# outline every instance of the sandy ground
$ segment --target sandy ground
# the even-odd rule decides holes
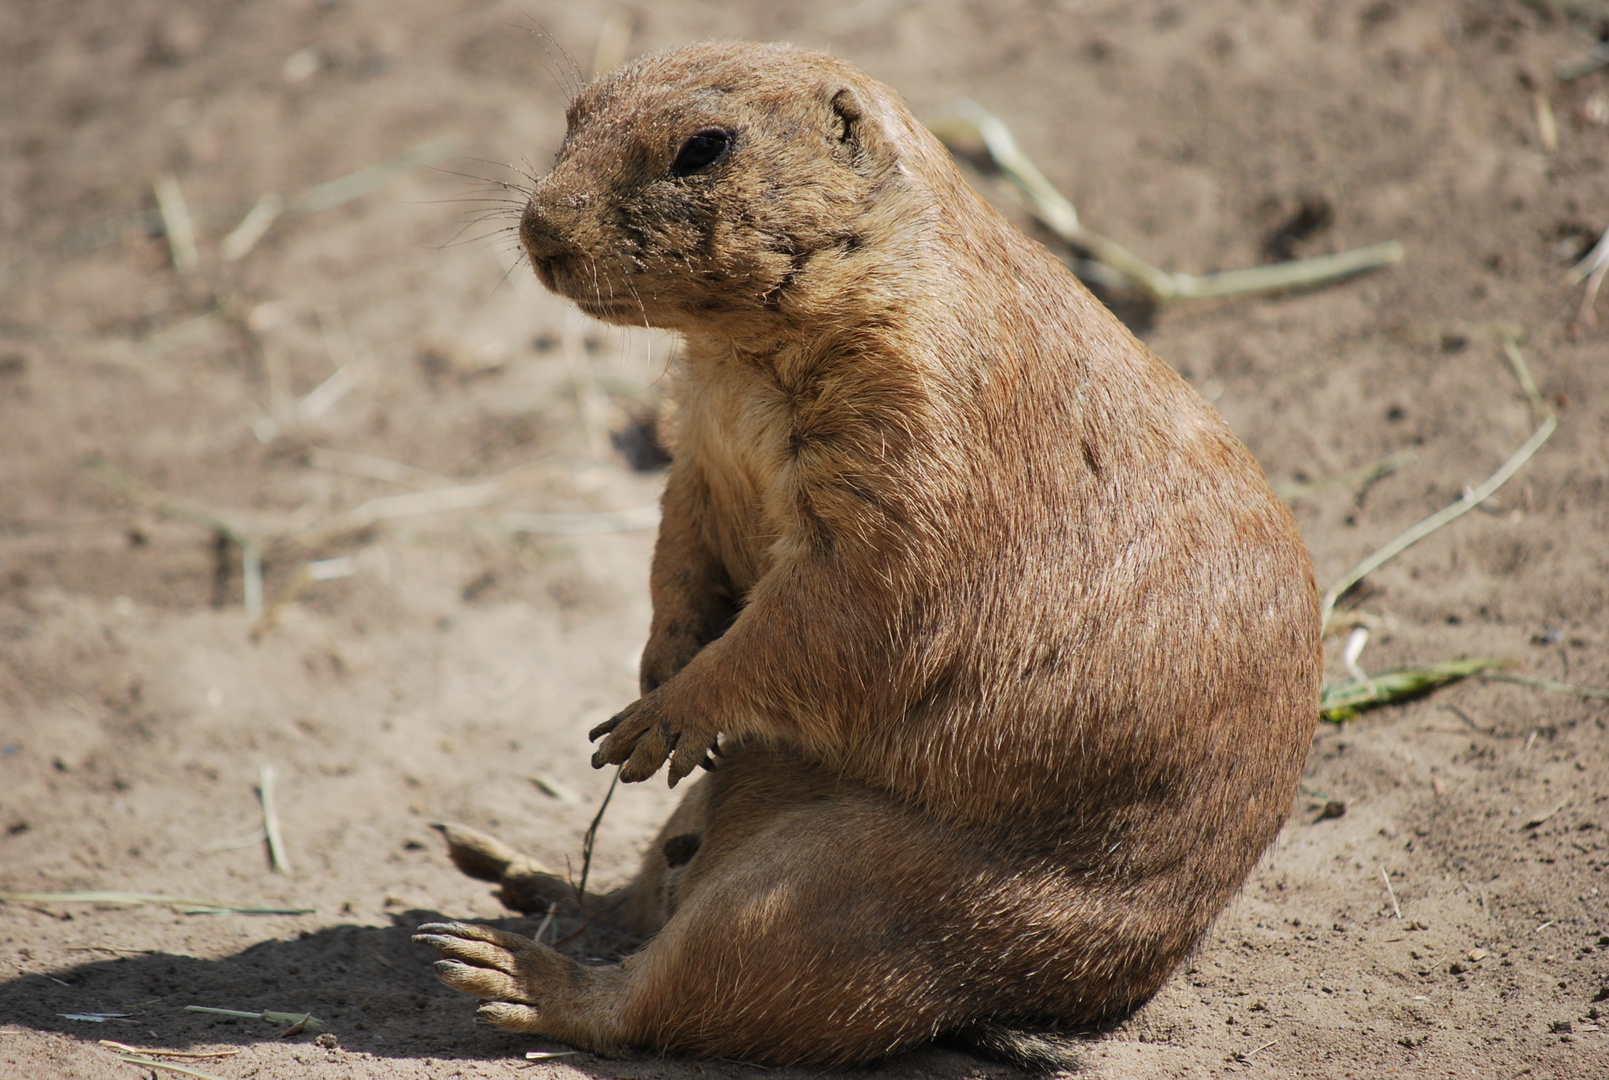
[[[671,343],[585,322],[516,273],[505,244],[472,219],[510,163],[547,161],[563,128],[559,45],[590,67],[596,46],[625,55],[713,35],[781,39],[833,49],[900,89],[929,118],[963,92],[996,111],[1090,223],[1158,264],[1192,272],[1255,264],[1306,203],[1319,227],[1285,246],[1306,255],[1395,238],[1409,250],[1402,267],[1301,295],[1172,306],[1138,322],[1151,346],[1214,399],[1278,484],[1335,477],[1402,450],[1418,457],[1386,478],[1319,488],[1297,510],[1322,583],[1493,471],[1534,429],[1496,335],[1514,323],[1559,431],[1494,501],[1370,576],[1353,603],[1378,621],[1365,668],[1489,655],[1542,678],[1609,686],[1609,331],[1583,318],[1563,272],[1609,223],[1609,70],[1560,83],[1553,65],[1588,50],[1609,22],[1604,3],[1203,0],[1199,2],[628,4],[86,1],[0,7],[0,891],[119,889],[313,910],[303,915],[200,914],[42,902],[0,905],[0,1076],[138,1076],[96,1041],[239,1053],[189,1064],[218,1078],[514,1076],[538,1042],[473,1029],[470,1002],[440,987],[409,929],[429,916],[503,918],[488,890],[448,866],[429,822],[449,818],[493,830],[556,865],[579,867],[581,839],[605,786],[587,764],[586,728],[630,699],[647,618],[648,531],[562,538],[511,532],[510,513],[632,510],[653,505],[660,483],[609,443],[625,412],[650,404]],[[1608,702],[1474,681],[1319,732],[1288,828],[1190,964],[1130,1023],[1085,1048],[1089,1076],[1609,1077]],[[238,548],[95,480],[95,460],[269,541],[266,620],[245,614]],[[529,464],[482,506],[293,543],[369,500],[496,478]],[[660,783],[619,792],[600,831],[593,881],[620,882],[672,799]],[[763,1075],[752,1066],[577,1056],[530,1066],[531,1075],[647,1078]],[[194,218],[198,266],[176,270],[152,191],[172,175]],[[934,1048],[864,1071],[894,1077],[1011,1075],[1009,1070]],[[262,766],[274,766],[290,874],[269,870],[256,791]],[[222,240],[267,191],[286,208],[244,258],[222,260]],[[185,1005],[314,1013],[327,1028],[279,1038],[283,1025],[185,1012]],[[995,177],[976,181],[1026,223]],[[531,782],[538,771],[565,786],[562,799]]]

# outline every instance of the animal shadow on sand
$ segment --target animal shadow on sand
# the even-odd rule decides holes
[[[391,1058],[429,1059],[522,1059],[528,1050],[563,1051],[571,1048],[535,1037],[475,1027],[472,1000],[442,985],[434,975],[435,950],[409,940],[419,924],[452,920],[440,912],[417,909],[391,915],[392,926],[345,924],[256,943],[236,954],[212,960],[168,953],[138,953],[98,959],[49,974],[26,974],[0,984],[0,1015],[8,1024],[69,1035],[90,1043],[103,1039],[180,1049],[201,1045],[273,1042],[285,1025],[186,1011],[187,1004],[247,1011],[309,1012],[325,1024],[286,1039],[309,1044],[326,1031],[336,1037],[341,1051]],[[846,1074],[902,1079],[938,1075],[965,1077],[1020,1077],[1020,1071],[935,1044]],[[623,1062],[579,1052],[562,1060],[569,1066],[598,1077],[646,1076],[670,1062],[647,1057]],[[704,1062],[706,1075],[802,1077],[822,1075],[820,1069],[772,1069]],[[511,917],[493,920],[468,920],[527,935],[537,932],[539,920]],[[97,1024],[65,1019],[60,1013],[125,1012],[128,1017]],[[591,951],[583,938],[563,950],[582,958]],[[606,953],[611,942],[594,941]]]

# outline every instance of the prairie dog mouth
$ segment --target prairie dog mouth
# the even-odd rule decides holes
[[[584,277],[573,263],[565,259],[528,253],[532,269],[544,286],[552,292],[572,301],[589,314],[599,317],[631,313],[640,315],[642,305],[633,295],[603,295],[605,291],[612,294],[615,290],[613,283]]]
[[[568,296],[568,298],[589,315],[599,317],[630,316],[639,321],[643,319],[642,306],[632,298],[599,299],[595,297]]]

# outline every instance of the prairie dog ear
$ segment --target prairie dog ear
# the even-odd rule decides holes
[[[896,155],[886,132],[875,116],[869,115],[861,94],[851,87],[843,86],[830,91],[830,106],[836,122],[835,130],[840,154],[853,166],[863,169],[870,165],[888,165]]]
[[[840,123],[839,138],[840,142],[848,142],[855,136],[854,127],[863,119],[864,109],[859,96],[853,88],[842,87],[831,96],[831,106]]]

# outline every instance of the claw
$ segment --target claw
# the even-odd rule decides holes
[[[659,769],[664,760],[663,756],[654,754],[646,745],[640,744],[622,767],[619,778],[624,782],[633,783],[648,779]]]
[[[682,746],[670,759],[668,770],[668,780],[672,788],[696,769],[701,767],[707,770],[713,770],[715,766],[710,752],[718,748],[719,735],[697,735],[684,741]]]

